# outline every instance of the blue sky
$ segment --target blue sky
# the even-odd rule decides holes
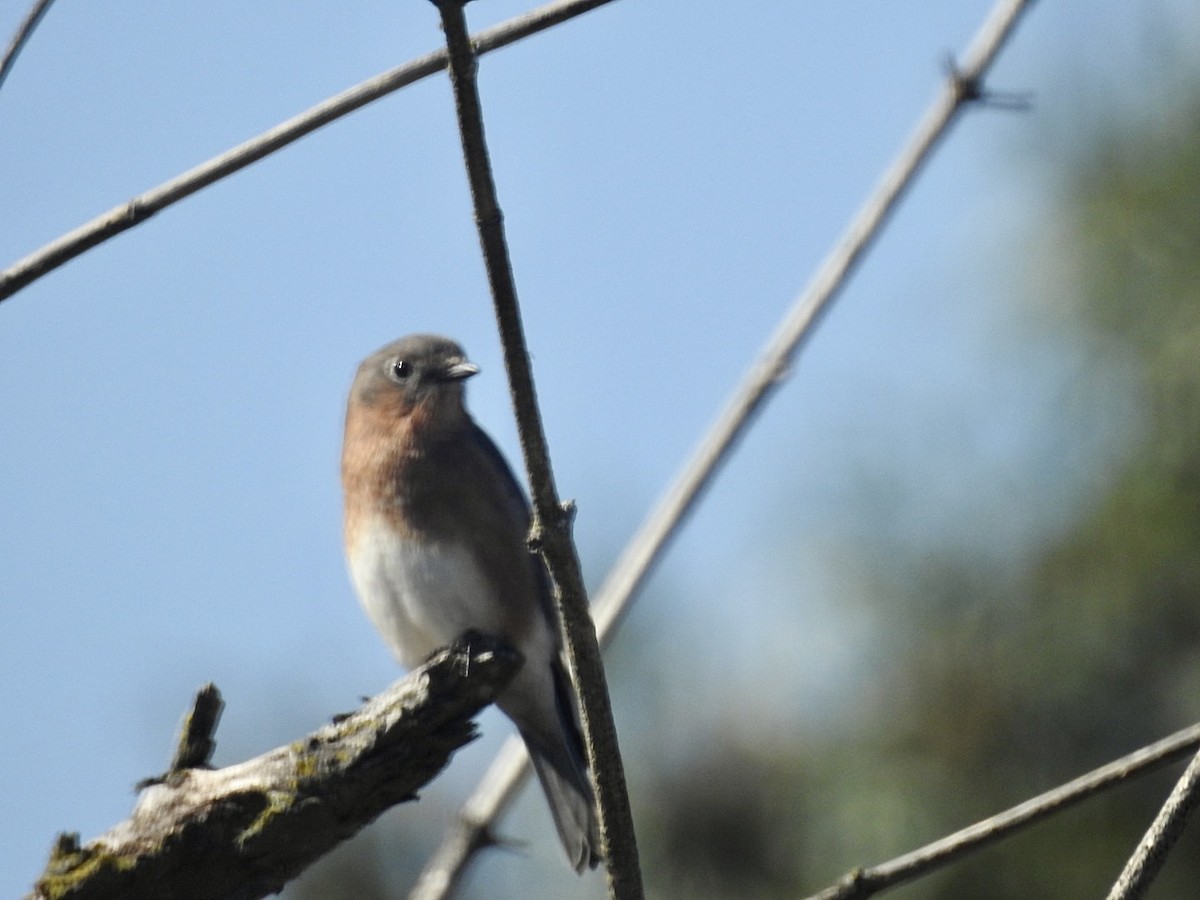
[[[130,812],[132,783],[165,767],[178,721],[197,686],[212,679],[227,698],[216,761],[228,763],[287,741],[390,682],[398,672],[359,610],[343,570],[337,466],[344,396],[359,358],[407,331],[440,331],[458,338],[484,370],[469,392],[472,410],[514,461],[518,451],[445,80],[437,76],[353,114],[103,245],[0,304],[0,707],[9,725],[0,749],[0,895],[21,894],[41,869],[56,831],[79,830],[86,841]],[[560,493],[578,501],[577,537],[590,582],[602,575],[933,96],[948,53],[962,51],[991,4],[974,0],[910,3],[620,1],[483,59],[480,93]],[[726,692],[740,728],[793,729],[819,721],[861,673],[851,663],[861,630],[836,601],[859,534],[887,532],[917,546],[956,539],[996,556],[1061,524],[1094,477],[1064,450],[1057,403],[1085,348],[1031,329],[1011,297],[1029,284],[1020,236],[1045,210],[1054,160],[1069,156],[1072,117],[1097,120],[1142,96],[1171,58],[1195,51],[1200,20],[1187,2],[1070,2],[1036,4],[992,74],[992,88],[1033,93],[1028,114],[973,109],[959,123],[645,593],[640,638],[652,652],[683,641],[702,649],[697,678]],[[63,3],[52,8],[0,93],[0,264],[5,266],[72,227],[347,87],[439,45],[437,14],[427,2],[355,4],[353,12],[323,3]],[[1117,453],[1129,420],[1115,404],[1089,422],[1097,467]],[[514,0],[486,0],[467,9],[476,30],[531,8]],[[454,764],[458,797],[487,754],[473,749]],[[767,666],[798,687],[782,698],[755,690]],[[27,4],[0,0],[0,33],[11,34]],[[557,865],[552,846],[516,864]],[[488,716],[489,742],[508,727]]]

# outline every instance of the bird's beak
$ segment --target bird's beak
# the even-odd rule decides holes
[[[464,380],[476,374],[480,371],[479,367],[468,361],[463,360],[452,363],[444,371],[444,376],[447,380],[454,381]]]

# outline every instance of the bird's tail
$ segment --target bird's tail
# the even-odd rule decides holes
[[[537,749],[537,742],[524,735],[534,768],[548,801],[556,829],[570,861],[576,871],[581,873],[587,868],[594,868],[601,862],[599,827],[593,793],[582,764],[566,766],[575,770],[568,774]]]

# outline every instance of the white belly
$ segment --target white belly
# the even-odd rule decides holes
[[[350,573],[363,607],[400,662],[408,668],[419,663],[435,650],[448,644],[469,629],[500,636],[504,631],[498,600],[470,554],[459,544],[401,540],[380,521],[364,524],[349,558]]]

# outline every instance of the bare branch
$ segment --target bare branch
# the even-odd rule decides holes
[[[50,242],[0,272],[0,302],[46,274],[97,245],[137,225],[163,209],[261,159],[325,125],[399,89],[443,70],[447,62],[446,51],[439,50],[366,80],[259,135],[118,206]],[[478,53],[487,53],[606,4],[612,0],[558,0],[481,32],[473,40]]]
[[[274,893],[306,867],[395,804],[409,800],[444,767],[452,753],[476,736],[471,718],[505,686],[521,665],[520,654],[480,636],[438,653],[425,664],[355,711],[303,738],[248,761],[217,770],[182,766],[207,760],[221,701],[211,684],[198,696],[168,774],[146,783],[131,817],[81,848],[77,835],[61,835],[30,900],[135,900],[182,896],[194,900],[248,900]]]
[[[195,698],[193,707],[184,721],[176,751],[171,762],[168,775],[188,769],[208,766],[215,748],[214,734],[224,707],[220,694],[214,685],[210,683],[202,687]]]
[[[538,405],[504,230],[488,153],[476,81],[477,59],[469,39],[463,8],[465,0],[438,0],[448,51],[450,73],[476,221],[502,343],[523,454],[531,488],[533,515],[531,541],[543,556],[553,584],[568,660],[579,684],[582,732],[596,791],[601,837],[608,875],[610,896],[619,900],[640,900],[643,892],[634,827],[595,625],[590,617],[580,564],[571,533],[571,511],[559,502]]]
[[[1089,797],[1177,760],[1200,747],[1200,724],[1196,724],[994,816],[883,864],[850,872],[835,885],[813,896],[807,900],[858,900],[914,879],[946,865]],[[1194,760],[1189,772],[1197,766]]]
[[[18,27],[3,56],[0,60],[0,88],[15,64],[16,59],[54,0],[36,0]]]
[[[491,825],[510,805],[530,774],[529,756],[522,740],[514,736],[506,741],[478,785],[460,810],[456,821],[426,864],[407,900],[439,900],[455,896],[470,863],[478,851],[493,844]]]
[[[470,862],[478,851],[495,844],[491,824],[510,803],[517,790],[524,785],[531,771],[526,746],[519,737],[513,736],[506,741],[476,788],[459,812],[456,825],[451,828],[427,863],[409,895],[409,900],[437,900],[455,895]]]
[[[601,642],[607,639],[653,567],[760,408],[787,373],[793,357],[879,232],[900,198],[963,107],[979,96],[985,74],[1031,0],[1000,0],[971,43],[961,66],[955,67],[931,107],[920,120],[914,132],[802,294],[795,301],[725,407],[669,489],[627,545],[595,597],[592,613]],[[509,743],[484,778],[488,791],[477,790],[468,803],[473,817],[463,815],[431,859],[410,896],[410,900],[434,900],[450,895],[470,860],[470,854],[455,853],[453,848],[473,847],[472,833],[482,830],[512,802],[528,760],[519,769],[512,761],[521,749]],[[510,773],[504,790],[498,790],[494,784],[504,771]]]
[[[1182,832],[1200,797],[1200,754],[1196,754],[1192,759],[1127,864],[1108,896],[1108,900],[1137,900],[1143,896],[1159,872],[1171,847]]]
[[[728,403],[663,498],[630,541],[596,595],[595,616],[602,636],[613,628],[661,554],[759,410],[787,374],[796,353],[845,283],[942,137],[972,97],[961,89],[962,84],[982,85],[985,74],[1031,0],[999,0],[975,36],[961,64],[946,81],[938,95],[880,181],[747,371]]]

